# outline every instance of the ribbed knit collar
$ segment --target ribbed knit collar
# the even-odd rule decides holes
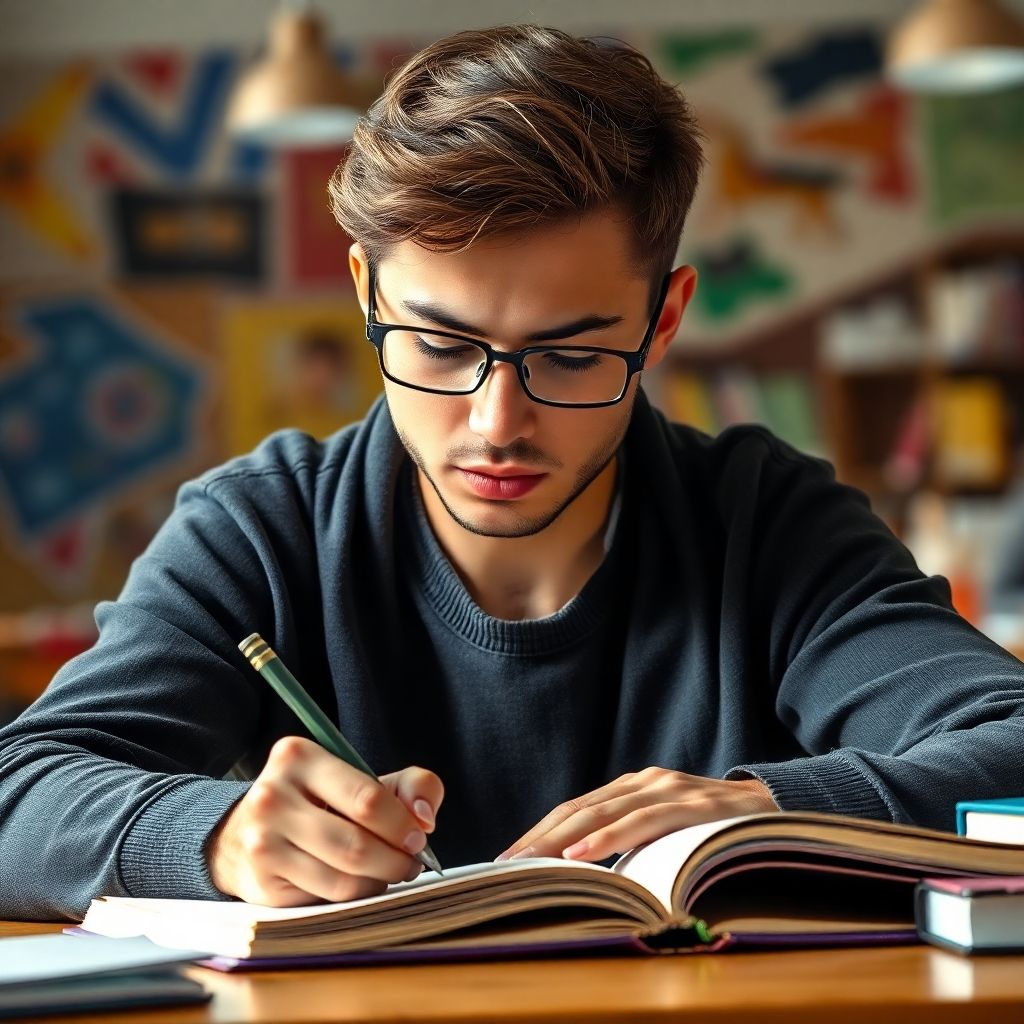
[[[437,616],[454,634],[485,650],[506,655],[531,657],[545,655],[580,642],[602,625],[608,616],[616,589],[615,583],[622,557],[624,517],[620,513],[624,492],[623,467],[620,461],[617,477],[615,502],[610,516],[605,558],[578,594],[554,614],[540,619],[506,620],[490,616],[476,604],[442,550],[429,523],[416,475],[411,464],[407,464],[398,484],[399,515],[411,542],[409,547],[414,569],[413,582]]]

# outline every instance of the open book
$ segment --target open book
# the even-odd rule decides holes
[[[745,816],[693,826],[668,835],[623,855],[612,867],[543,858],[464,866],[392,886],[380,896],[343,903],[277,909],[243,903],[107,897],[94,900],[81,928],[108,936],[145,935],[158,944],[208,951],[221,968],[277,962],[278,958],[399,959],[621,946],[647,951],[710,950],[737,943],[834,944],[914,939],[913,884],[929,875],[1024,874],[1024,847],[967,840],[945,832],[817,813],[788,812]]]

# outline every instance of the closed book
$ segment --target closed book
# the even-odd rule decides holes
[[[178,972],[179,965],[197,958],[197,953],[185,950],[171,951],[142,938],[121,938],[79,937],[55,934],[0,939],[0,1018],[19,1016],[189,1004],[207,1002],[211,996],[200,983]]]
[[[918,931],[921,937],[932,943],[964,953],[981,952],[1024,952],[1024,875],[999,877],[927,878],[917,888],[915,896],[915,912]]]
[[[1024,797],[986,800],[958,802],[956,806],[957,830],[960,835],[981,840],[1024,845]]]
[[[466,958],[612,949],[649,953],[704,952],[747,946],[846,945],[918,941],[914,921],[914,888],[924,877],[1024,873],[1024,847],[975,842],[946,832],[849,817],[806,812],[782,812],[725,819],[679,830],[624,854],[612,867],[557,859],[534,858],[451,868],[394,885],[382,895],[343,903],[281,908],[226,902],[110,897],[93,900],[81,927],[105,935],[145,935],[158,944],[205,949],[208,965],[228,969],[276,966],[286,962],[327,963]]]

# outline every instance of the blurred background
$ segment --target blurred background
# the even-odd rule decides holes
[[[327,212],[326,180],[345,151],[345,134],[402,57],[455,30],[524,20],[616,37],[637,46],[689,97],[707,133],[709,162],[678,257],[700,269],[699,288],[666,364],[645,385],[669,415],[713,433],[735,422],[761,421],[797,447],[832,460],[840,479],[862,489],[927,571],[949,577],[960,612],[1009,649],[1024,651],[1024,84],[1020,84],[1024,2],[1006,0],[995,14],[984,0],[713,0],[606,2],[356,0],[284,5],[265,0],[0,0],[0,721],[35,698],[61,663],[93,642],[95,601],[116,596],[128,569],[170,510],[177,484],[289,425],[323,436],[362,416],[381,386],[346,266],[348,241]],[[910,18],[938,49],[960,47],[975,3],[1004,47],[984,66],[1013,72],[985,82],[981,63],[946,81],[893,67],[928,42],[907,38]]]

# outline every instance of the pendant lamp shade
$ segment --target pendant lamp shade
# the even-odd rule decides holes
[[[899,85],[913,91],[937,93],[957,93],[991,91],[1024,82],[1024,21],[995,0],[927,0],[896,27],[889,39],[887,62],[889,76]]]
[[[272,20],[267,56],[243,73],[229,101],[227,113],[227,129],[236,138],[272,146],[329,146],[349,141],[360,113],[361,95],[337,66],[325,45],[323,23],[310,11],[281,9]]]

